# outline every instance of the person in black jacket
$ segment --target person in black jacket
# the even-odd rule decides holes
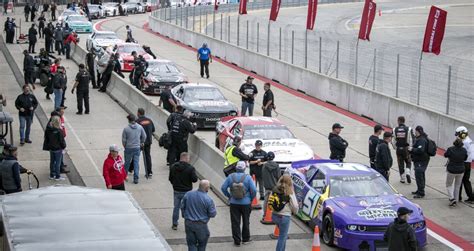
[[[330,159],[333,160],[338,160],[342,163],[344,159],[346,154],[346,149],[348,146],[348,142],[341,137],[339,135],[341,131],[344,127],[339,124],[340,123],[334,123],[332,127],[332,131],[329,135],[328,137],[329,141],[331,154],[330,155]]]
[[[29,53],[35,53],[35,45],[37,41],[37,35],[38,33],[35,27],[35,26],[34,22],[29,29],[28,31],[29,49],[28,48]]]
[[[463,177],[465,169],[464,167],[464,163],[468,156],[467,150],[463,146],[463,142],[461,139],[457,138],[454,142],[452,147],[449,147],[446,151],[444,155],[448,159],[447,168],[446,186],[448,193],[450,203],[449,206],[454,207],[457,205],[458,200]]]
[[[189,120],[192,114],[187,111],[182,113],[178,113],[174,116],[169,116],[170,121],[167,121],[167,124],[171,125],[171,137],[172,141],[171,145],[169,149],[169,164],[171,165],[177,161],[180,157],[180,154],[188,151],[188,146],[187,142],[189,134],[193,134],[196,130],[197,126],[196,123],[193,123]]]
[[[375,160],[376,170],[385,177],[386,180],[389,181],[390,172],[390,168],[391,168],[393,164],[393,160],[388,144],[391,142],[392,138],[392,133],[390,132],[385,132],[383,136],[383,141],[382,141],[377,145],[376,152]]]
[[[169,180],[173,187],[174,193],[174,207],[172,217],[172,229],[177,230],[179,215],[179,211],[181,204],[181,202],[186,192],[191,191],[193,187],[192,183],[198,182],[198,178],[196,174],[195,168],[189,164],[190,160],[189,153],[183,151],[180,155],[180,160],[172,165],[171,164],[169,175]]]
[[[64,106],[64,103],[65,97],[64,93],[67,88],[67,77],[65,73],[65,68],[62,66],[58,66],[56,74],[52,80],[53,84],[54,100],[54,109]]]
[[[117,73],[120,77],[125,78],[124,74],[122,72],[121,64],[119,60],[120,56],[118,53],[116,53],[114,59],[114,66],[113,71]]]
[[[6,146],[4,150],[5,155],[2,158],[0,165],[0,190],[2,190],[7,194],[14,193],[22,191],[20,173],[30,173],[31,171],[25,168],[19,164],[17,157],[17,147],[10,145]]]
[[[23,85],[23,93],[18,96],[15,102],[15,107],[19,110],[20,132],[20,145],[24,145],[24,143],[33,143],[30,139],[30,130],[33,119],[34,112],[38,105],[38,102],[35,96],[32,94],[28,85]]]
[[[145,176],[147,179],[151,179],[153,174],[152,169],[152,161],[150,152],[151,148],[151,145],[153,141],[153,135],[155,131],[155,127],[153,121],[149,118],[145,116],[145,110],[142,108],[138,108],[137,114],[137,118],[136,122],[142,126],[146,133],[146,138],[143,149],[144,161],[146,172]]]
[[[100,75],[102,75],[100,83],[101,83],[101,87],[99,89],[100,92],[106,92],[106,88],[111,78],[112,73],[114,69],[114,57],[115,56],[111,55],[106,67],[106,68],[102,74]]]
[[[28,22],[29,15],[31,11],[31,8],[29,3],[27,2],[24,7],[25,22]]]
[[[411,153],[411,157],[413,161],[415,174],[415,178],[417,186],[417,190],[412,193],[416,199],[425,197],[425,173],[429,163],[430,157],[427,152],[428,142],[428,135],[424,131],[423,126],[417,126],[415,129],[415,141],[412,147],[409,147],[409,152]]]
[[[38,19],[38,28],[39,38],[45,37],[44,36],[44,31],[46,19],[44,16],[44,13],[42,13]]]
[[[54,28],[51,22],[49,23],[48,23],[44,29],[43,33],[45,41],[45,48],[48,53],[50,53],[54,51],[53,47],[54,37]]]
[[[88,72],[91,78],[93,89],[97,89],[99,88],[96,81],[95,74],[95,54],[91,51],[89,51],[86,55],[86,63],[85,65]]]
[[[146,45],[143,45],[142,47],[144,50],[146,52],[154,58],[152,59],[156,59],[157,58],[155,54],[152,52],[150,47]]]
[[[417,242],[414,230],[408,222],[409,216],[413,211],[405,207],[400,207],[397,211],[398,217],[393,221],[395,222],[390,223],[384,235],[384,241],[388,242],[388,251],[417,251]]]
[[[380,138],[379,138],[383,131],[383,127],[380,125],[375,125],[374,128],[374,132],[369,138],[369,155],[370,167],[374,169],[376,169],[375,163],[375,159],[377,146],[381,141]]]
[[[75,113],[78,115],[82,115],[83,108],[83,104],[85,109],[85,114],[89,114],[90,110],[89,101],[89,83],[91,80],[91,78],[89,74],[86,70],[84,64],[80,63],[82,64],[79,64],[79,71],[76,76],[75,81],[75,83],[71,91],[72,95],[77,87],[76,99],[77,97],[77,107],[78,111]]]
[[[34,83],[34,69],[35,63],[33,58],[26,49],[25,51],[24,49],[23,54],[24,54],[23,67],[25,83],[25,85],[27,85],[31,84],[33,89],[35,88]]]
[[[65,180],[65,178],[60,176],[60,172],[61,164],[63,156],[62,151],[66,148],[66,144],[63,133],[61,129],[61,124],[59,116],[53,116],[45,131],[43,147],[43,150],[50,152],[50,174],[49,179],[59,181]]]

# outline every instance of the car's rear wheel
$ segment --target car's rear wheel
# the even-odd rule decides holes
[[[333,246],[334,244],[334,223],[333,219],[332,214],[329,213],[325,215],[323,219],[322,230],[322,237],[323,241],[326,245]]]

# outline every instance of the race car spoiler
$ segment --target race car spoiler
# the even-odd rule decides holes
[[[314,159],[312,160],[305,160],[292,162],[291,167],[295,169],[300,169],[298,168],[306,167],[312,165],[318,164],[333,163],[339,163],[341,162],[337,160],[321,159]]]

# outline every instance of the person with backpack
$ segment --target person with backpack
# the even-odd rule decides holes
[[[385,132],[383,136],[383,141],[382,141],[377,145],[376,152],[375,160],[376,170],[388,181],[389,181],[390,171],[391,166],[392,168],[393,163],[393,159],[391,155],[390,149],[388,145],[391,142],[392,138],[392,133],[390,132]]]
[[[230,206],[230,212],[232,235],[235,246],[239,246],[242,244],[247,244],[251,242],[250,235],[250,215],[252,210],[251,203],[256,194],[256,188],[254,183],[250,176],[245,173],[246,166],[246,162],[242,161],[239,161],[236,166],[236,173],[233,173],[228,176],[221,187],[221,190],[225,196],[229,198]],[[241,227],[241,221],[242,223],[242,230]]]
[[[85,114],[89,114],[90,110],[89,103],[89,83],[91,78],[89,74],[85,69],[85,65],[80,63],[79,67],[79,71],[76,76],[75,81],[75,83],[71,91],[72,94],[74,94],[74,91],[77,87],[76,99],[77,97],[77,107],[78,111],[75,113],[82,116],[83,109],[83,105],[84,103],[85,110]]]
[[[429,139],[422,126],[417,126],[415,129],[415,140],[413,146],[409,147],[409,151],[414,164],[415,178],[417,186],[417,190],[412,193],[415,199],[423,198],[425,195],[425,173],[428,166],[433,147],[432,145],[432,141]],[[435,150],[436,152],[436,146],[434,146]]]
[[[403,183],[408,182],[406,183],[411,184],[411,160],[410,155],[407,149],[412,145],[414,138],[413,132],[412,128],[405,125],[405,116],[399,116],[397,120],[398,126],[393,129],[393,136],[394,136],[392,144],[396,152],[397,159],[400,177],[400,182]]]
[[[280,231],[276,248],[276,251],[284,251],[286,247],[286,241],[288,238],[288,233],[290,225],[291,219],[291,215],[297,213],[299,208],[295,193],[293,187],[292,179],[290,175],[283,175],[279,180],[272,192],[269,199],[269,205],[272,211],[272,221],[276,224]]]
[[[169,176],[169,180],[173,187],[174,206],[173,210],[172,219],[172,229],[177,231],[179,215],[179,211],[181,207],[182,200],[186,193],[192,190],[193,186],[193,183],[197,182],[198,180],[195,169],[190,163],[190,156],[188,152],[183,152],[180,156],[179,162],[174,163],[170,168]]]
[[[269,196],[271,195],[273,189],[276,185],[281,176],[281,173],[280,168],[278,163],[274,161],[275,155],[273,152],[268,152],[266,156],[266,161],[262,168],[262,179],[265,190],[264,201],[263,212],[263,216],[261,222],[264,223],[265,215],[266,217]]]
[[[446,185],[450,203],[449,206],[452,207],[456,207],[459,197],[460,190],[464,173],[464,161],[468,158],[468,154],[465,148],[463,148],[463,142],[460,138],[456,138],[452,146],[448,148],[444,154],[445,157],[449,159],[446,165],[447,170]]]
[[[466,149],[468,156],[464,163],[464,174],[462,180],[462,185],[460,188],[459,197],[459,201],[462,201],[462,187],[464,187],[466,194],[468,198],[464,201],[471,204],[474,203],[474,196],[472,190],[472,186],[470,180],[471,169],[471,165],[474,159],[474,143],[469,136],[467,127],[461,126],[456,129],[455,136],[460,139],[461,139],[463,143],[463,147]]]

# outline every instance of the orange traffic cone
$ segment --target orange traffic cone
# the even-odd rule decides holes
[[[278,225],[275,225],[274,232],[271,234],[270,235],[271,238],[274,239],[278,239],[280,231],[279,230]]]
[[[267,204],[266,208],[265,217],[260,221],[262,224],[271,225],[269,224],[274,224],[272,220],[272,212],[270,208],[270,206],[269,208]]]
[[[254,209],[260,209],[262,208],[257,197],[257,194],[252,201],[251,208]],[[252,178],[256,186],[256,180],[255,175],[252,175]]]
[[[318,251],[322,250],[320,248],[319,229],[318,226],[315,226],[314,230],[314,234],[312,246],[312,251]]]

